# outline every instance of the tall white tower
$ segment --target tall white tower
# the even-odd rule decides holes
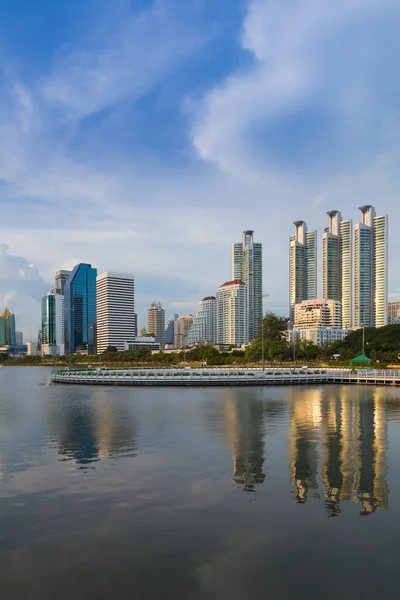
[[[294,306],[304,300],[311,300],[317,298],[317,233],[315,230],[307,231],[307,224],[303,221],[295,221],[295,234],[290,237],[290,253],[289,257],[290,267],[289,296],[291,326],[294,322]]]
[[[351,220],[343,221],[341,213],[335,209],[327,213],[329,217],[329,225],[325,230],[323,234],[323,297],[329,299],[340,301],[342,304],[342,328],[352,328],[353,314],[352,310],[353,304],[353,237],[352,235],[353,225]]]
[[[354,276],[355,286],[354,290],[355,326],[363,325],[367,327],[380,327],[387,324],[388,284],[388,216],[376,216],[374,207],[369,205],[359,207],[362,214],[362,222],[355,225],[354,240]]]
[[[247,285],[248,289],[247,299],[248,303],[248,333],[250,342],[255,337],[260,327],[263,316],[262,301],[262,244],[253,242],[253,230],[244,230],[242,236],[242,243],[233,243],[232,250],[232,280],[240,280]]]
[[[97,353],[103,353],[109,345],[115,347],[122,352],[125,346],[125,342],[134,340],[136,333],[136,318],[134,306],[134,276],[130,274],[110,272],[106,272],[97,276],[96,284],[97,302],[97,314],[96,318],[97,338]]]

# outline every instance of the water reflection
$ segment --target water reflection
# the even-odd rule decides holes
[[[289,441],[289,460],[292,484],[297,502],[302,503],[306,502],[308,497],[319,497],[324,495],[326,511],[329,516],[336,516],[340,514],[340,504],[351,500],[359,505],[360,515],[365,516],[377,510],[388,507],[388,492],[386,477],[387,421],[384,388],[364,390],[348,387],[338,388],[331,387],[322,389],[301,391],[288,388],[287,395],[290,406]],[[323,489],[319,492],[319,471]]]
[[[105,390],[96,390],[89,397],[77,394],[66,402],[56,402],[51,409],[48,424],[52,431],[60,461],[65,461],[76,464],[79,469],[95,468],[95,462],[118,455],[134,456],[135,452],[134,429],[131,413],[131,408],[118,398],[112,398],[112,392]]]

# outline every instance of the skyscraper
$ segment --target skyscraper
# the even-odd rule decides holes
[[[367,205],[359,207],[362,214],[362,222],[356,224],[354,234],[354,292],[355,326],[380,327],[387,324],[388,285],[388,270],[387,266],[388,258],[388,216],[376,216],[374,207]]]
[[[165,343],[173,345],[175,342],[175,323],[179,316],[176,312],[171,320],[169,320],[166,326],[165,335]]]
[[[134,278],[132,274],[106,272],[97,276],[97,329],[97,352],[102,353],[110,346],[116,347],[118,350],[123,351],[125,346],[125,342],[132,341],[136,336],[136,316],[134,308]]]
[[[186,347],[187,341],[186,337],[192,325],[194,320],[192,315],[186,314],[188,315],[183,315],[178,318],[175,322],[174,333],[175,336],[174,345],[177,349]]]
[[[249,343],[248,304],[248,286],[239,279],[227,282],[221,285],[218,289],[216,297],[217,309],[217,331],[216,340],[218,344],[224,344],[243,345]]]
[[[216,300],[215,296],[208,296],[199,301],[197,311],[190,329],[186,337],[186,341],[188,345],[209,343],[210,344],[215,343],[216,333]]]
[[[90,264],[80,263],[74,267],[64,287],[64,316],[65,338],[66,353],[72,353],[79,349],[88,349],[89,354],[93,354],[95,349],[94,346],[96,315],[96,285],[97,269],[92,268]]]
[[[60,270],[56,272],[55,281],[55,287],[56,293],[63,295],[64,295],[64,291],[65,285],[71,273],[71,271],[64,270]]]
[[[16,331],[15,334],[15,344],[18,345],[23,345],[23,332],[21,331]]]
[[[244,230],[242,236],[242,243],[233,243],[232,250],[232,280],[239,280],[246,284],[248,288],[247,298],[248,306],[248,334],[250,342],[255,337],[260,327],[261,321],[263,317],[262,302],[262,244],[253,242],[253,230]]]
[[[52,290],[42,298],[42,316],[41,339],[42,349],[44,354],[52,354],[64,355],[64,297],[56,292],[56,290]]]
[[[0,345],[15,345],[15,315],[6,308],[3,312],[0,321]]]
[[[317,298],[317,233],[315,230],[307,231],[307,224],[303,221],[295,221],[295,234],[290,237],[290,254],[289,258],[290,266],[290,290],[289,294],[290,310],[290,320],[292,327],[294,320],[294,306],[304,300],[311,300]]]
[[[335,209],[327,213],[329,217],[329,225],[325,230],[323,234],[323,297],[329,299],[340,301],[342,304],[342,328],[349,328],[352,326],[353,288],[353,275],[352,227],[352,221],[343,221],[341,213]]]
[[[147,333],[155,337],[155,341],[160,344],[160,348],[165,348],[165,312],[160,302],[153,302],[148,312],[148,322]]]

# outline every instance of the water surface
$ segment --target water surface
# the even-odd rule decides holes
[[[190,599],[374,598],[397,595],[398,554],[400,527],[400,389],[328,386],[317,387],[149,389],[49,385],[49,369],[4,367],[0,369],[0,595],[5,599]]]

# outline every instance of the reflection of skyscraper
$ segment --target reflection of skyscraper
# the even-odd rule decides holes
[[[136,446],[134,438],[134,432],[133,421],[130,417],[131,408],[131,404],[121,405],[121,399],[110,398],[110,392],[105,390],[96,390],[92,396],[94,413],[93,424],[100,458],[106,458],[120,454],[133,456]]]
[[[317,478],[319,458],[318,454],[319,438],[319,431],[321,420],[321,404],[323,389],[307,390],[306,395],[300,395],[298,390],[288,390],[289,399],[291,400],[289,433],[290,445],[289,458],[292,481],[295,487],[296,498],[299,503],[303,503],[307,501],[308,496],[319,497]],[[290,397],[293,393],[293,401]]]
[[[265,476],[263,469],[264,462],[265,406],[261,403],[241,398],[240,394],[230,391],[224,394],[224,415],[225,429],[228,439],[233,451],[233,468],[232,481],[241,486],[244,491],[255,491],[255,485],[263,483]]]
[[[381,388],[366,391],[367,397],[362,397],[349,388],[326,388],[326,398],[323,403],[322,418],[322,442],[321,473],[328,515],[336,515],[340,513],[340,502],[352,500],[361,506],[360,515],[366,515],[378,509],[387,507],[386,464],[385,454],[387,445],[386,438],[386,418]],[[372,391],[373,397],[369,396]]]
[[[93,424],[93,412],[91,406],[83,405],[78,407],[74,406],[69,403],[65,403],[62,407],[63,414],[56,415],[56,420],[61,426],[61,430],[56,433],[58,440],[58,454],[63,457],[59,460],[72,461],[82,468],[87,468],[88,465],[99,460],[99,451]]]

